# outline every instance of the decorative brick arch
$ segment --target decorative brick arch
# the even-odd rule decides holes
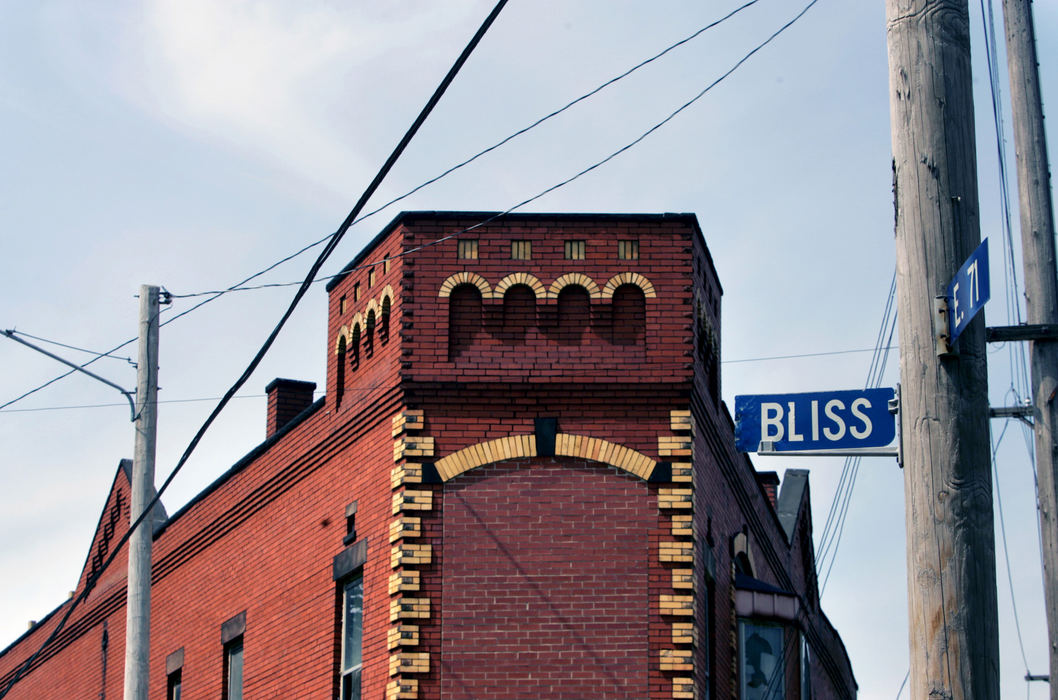
[[[568,273],[561,276],[550,285],[546,298],[553,300],[557,299],[563,288],[572,285],[577,285],[583,287],[588,293],[591,299],[596,300],[601,298],[601,292],[597,284],[589,277],[585,274],[581,273]]]
[[[336,337],[334,351],[336,355],[338,354],[342,339],[344,338],[347,347],[351,340],[350,330],[348,326],[343,325],[339,330]]]
[[[363,312],[365,317],[369,315],[371,311],[374,311],[376,318],[381,314],[380,309],[379,302],[375,299],[371,298],[368,302]]]
[[[390,300],[391,309],[395,301],[393,289],[391,285],[387,285],[381,292],[378,298],[378,302],[379,308],[381,308],[383,300],[388,297]]]
[[[438,295],[441,299],[449,297],[453,289],[462,284],[470,284],[478,288],[483,299],[491,299],[493,296],[492,290],[488,282],[482,277],[476,273],[464,271],[453,275],[447,278],[441,285]]]
[[[613,295],[617,288],[625,284],[631,284],[639,287],[642,291],[645,298],[656,298],[656,293],[653,285],[646,277],[638,273],[632,272],[625,272],[617,275],[608,280],[601,293],[601,298],[607,300],[612,299]]]
[[[353,328],[360,327],[364,327],[365,323],[364,316],[358,311],[353,317],[349,323],[349,332],[351,333]]]
[[[537,299],[542,299],[546,298],[547,292],[542,282],[534,276],[525,272],[519,272],[504,277],[496,286],[493,291],[494,298],[502,298],[506,291],[511,287],[521,284],[528,286],[533,292]]]
[[[506,437],[475,444],[452,453],[436,462],[435,466],[442,480],[447,481],[469,470],[488,464],[509,459],[537,456],[536,435],[527,434]],[[656,465],[655,461],[646,455],[618,444],[592,437],[560,433],[555,436],[555,456],[574,457],[608,464],[628,472],[644,480],[648,478]]]

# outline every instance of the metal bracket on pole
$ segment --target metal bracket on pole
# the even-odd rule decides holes
[[[889,413],[895,416],[897,439],[897,454],[896,456],[898,467],[903,469],[903,444],[902,427],[900,419],[901,395],[901,385],[897,382],[894,398],[889,401],[888,406]]]
[[[1035,414],[1034,407],[1030,404],[1008,407],[989,408],[989,414],[990,418],[1014,418],[1022,421],[1031,427],[1035,425],[1031,419]]]
[[[1012,341],[1051,341],[1058,340],[1058,325],[1052,324],[1021,324],[1023,325],[990,327],[986,327],[986,342],[993,343]]]
[[[948,298],[945,296],[938,296],[934,298],[933,311],[933,323],[936,351],[936,356],[944,356],[956,354],[950,343],[949,322],[949,311]]]
[[[2,330],[1,333],[9,338],[41,353],[69,367],[109,386],[117,390],[124,395],[130,404],[131,414],[131,420],[135,423],[137,415],[133,393],[126,390],[120,386],[96,374],[87,370],[82,367],[16,336],[16,332],[12,330]]]

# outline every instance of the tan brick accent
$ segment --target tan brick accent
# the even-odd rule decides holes
[[[413,679],[400,678],[391,680],[387,683],[386,696],[386,700],[416,700],[418,697],[418,679]]]
[[[515,458],[537,456],[535,435],[516,435],[476,444],[452,453],[437,461],[436,467],[442,480],[447,481],[471,469],[490,463]]]
[[[394,595],[398,593],[419,591],[420,587],[420,572],[416,570],[406,569],[397,572],[393,572],[389,578],[389,594]]]
[[[673,678],[673,689],[672,698],[675,700],[694,700],[695,696],[693,678],[679,677],[681,678]]]
[[[664,563],[688,563],[693,562],[693,542],[688,541],[686,542],[661,542],[659,545],[659,560]]]
[[[429,652],[406,652],[402,651],[391,654],[390,659],[389,672],[390,676],[394,676],[400,673],[429,673]]]
[[[422,483],[422,464],[410,463],[397,464],[391,471],[391,488],[395,489],[408,484],[418,484]]]
[[[662,615],[681,616],[692,616],[694,611],[693,608],[693,595],[684,595],[660,594],[660,612]]]
[[[694,622],[672,622],[672,642],[677,645],[694,643]]]
[[[693,442],[691,438],[687,436],[659,436],[658,441],[658,455],[664,457],[692,457]]]
[[[335,355],[338,354],[341,347],[341,342],[344,338],[347,347],[351,342],[351,333],[349,328],[347,325],[343,325],[339,330],[335,338],[334,351]]]
[[[654,287],[650,281],[644,276],[638,273],[632,272],[623,272],[611,278],[607,281],[600,294],[600,298],[604,300],[612,299],[613,295],[617,288],[625,284],[632,284],[638,286],[643,292],[645,298],[656,298],[656,292]]]
[[[393,417],[392,422],[392,437],[396,438],[400,434],[405,431],[422,430],[424,426],[424,416],[422,410],[405,409]]]
[[[400,514],[397,519],[391,522],[389,530],[389,538],[391,543],[403,538],[405,539],[421,537],[421,518]]]
[[[671,519],[672,535],[676,537],[693,537],[693,516],[688,514],[672,514]]]
[[[430,600],[426,598],[408,598],[402,597],[390,601],[390,622],[397,622],[398,620],[415,619],[425,619],[429,618],[430,612]]]
[[[694,574],[693,569],[672,569],[672,585],[674,589],[688,589],[693,590],[694,586]]]
[[[371,311],[375,311],[376,321],[380,316],[381,314],[378,301],[372,297],[367,303],[363,311],[365,318],[369,316]]]
[[[662,649],[660,653],[660,669],[663,671],[693,671],[692,650],[688,649]]]
[[[672,410],[670,413],[670,429],[675,433],[694,433],[694,420],[690,410]]]
[[[468,283],[476,286],[479,290],[483,300],[492,299],[493,295],[490,285],[485,279],[476,273],[464,271],[455,274],[449,277],[442,283],[437,297],[444,298],[449,297],[453,289],[460,284]]]
[[[556,300],[564,287],[571,285],[578,285],[583,287],[588,293],[591,299],[596,300],[601,299],[601,291],[596,283],[589,277],[582,273],[568,273],[561,276],[552,283],[549,288],[547,294],[547,299],[552,300]]]
[[[396,568],[402,566],[426,565],[431,563],[432,559],[432,546],[429,544],[414,544],[405,543],[391,546],[391,568]]]
[[[658,490],[659,508],[664,509],[691,509],[693,505],[692,489],[680,487],[663,487]]]
[[[428,491],[407,490],[394,493],[392,499],[392,514],[397,515],[403,511],[410,510],[420,511],[425,510],[432,510],[432,492]]]
[[[405,435],[394,440],[393,453],[394,462],[398,461],[403,458],[429,458],[434,456],[434,438],[431,436],[417,436]]]
[[[519,272],[505,276],[495,287],[493,291],[493,298],[501,299],[507,290],[511,287],[519,284],[523,284],[531,288],[537,300],[546,298],[546,290],[542,282],[534,276],[526,272]]]
[[[389,628],[387,634],[387,641],[388,649],[392,650],[400,646],[416,646],[419,642],[419,626],[404,623],[400,623]]]
[[[557,456],[575,457],[605,463],[624,470],[642,479],[648,478],[656,465],[655,461],[646,455],[632,449],[602,439],[585,436],[560,433],[556,436],[555,452]]]
[[[691,462],[673,462],[671,468],[672,474],[671,478],[674,483],[691,483],[693,480],[693,466]]]

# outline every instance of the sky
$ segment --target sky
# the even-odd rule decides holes
[[[0,326],[101,353],[135,336],[139,285],[160,284],[175,295],[169,318],[205,298],[179,296],[226,288],[335,230],[493,5],[483,0],[402,3],[168,0],[105,3],[0,1]],[[735,395],[862,388],[867,378],[895,264],[884,2],[818,0],[803,17],[672,120],[615,159],[521,209],[540,212],[691,212],[697,215],[723,284],[722,393],[730,407]],[[741,6],[734,1],[512,0],[369,205],[381,206]],[[75,585],[119,459],[132,456],[128,403],[113,389],[80,375],[64,379],[0,411],[0,572],[0,648],[56,607]],[[322,274],[334,274],[400,210],[506,210],[568,178],[631,142],[701,92],[800,11],[807,0],[762,0],[583,103],[351,229]],[[903,474],[892,458],[865,458],[859,466],[822,604],[843,637],[864,699],[897,697],[908,666]],[[249,361],[293,295],[291,287],[228,294],[162,328],[157,480],[167,476],[198,426]],[[1046,633],[1032,468],[1023,427],[992,421],[997,450],[997,569],[1002,696],[1026,694],[1025,672],[1047,673]],[[265,361],[210,431],[162,500],[173,513],[265,437],[264,387],[277,376],[325,383],[326,293],[319,283],[306,297]],[[992,298],[985,310],[988,325],[1012,324],[997,150],[979,1],[971,9],[982,233],[991,240]],[[759,469],[809,468],[817,548],[841,482],[841,459],[753,457]],[[0,337],[0,404],[62,373],[54,361]],[[989,347],[990,403],[1009,406],[1018,383],[1013,347]],[[1039,48],[1045,110],[1058,101],[1058,44],[1044,40]],[[1007,84],[1000,27],[1000,75],[1012,203],[1016,203]],[[136,372],[125,359],[103,358],[92,367],[111,380],[132,389]],[[302,279],[312,260],[304,254],[258,280],[284,284]],[[1035,3],[1038,37],[1058,36],[1058,5]],[[899,382],[895,348],[880,378],[882,387]],[[1014,209],[1014,269],[1023,277]],[[1047,686],[1028,687],[1029,698],[1047,697]],[[81,362],[91,355],[47,346]],[[133,358],[134,343],[115,354]]]

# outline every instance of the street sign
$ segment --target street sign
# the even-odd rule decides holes
[[[949,343],[953,343],[977,313],[990,298],[988,255],[986,238],[971,255],[962,266],[948,286],[946,295],[949,303],[948,317]]]
[[[889,412],[889,402],[896,395],[893,388],[764,395],[741,395],[735,397],[735,425],[737,450],[756,453],[761,442],[770,442],[772,452],[868,448],[884,446],[892,443],[896,433],[895,416]]]

